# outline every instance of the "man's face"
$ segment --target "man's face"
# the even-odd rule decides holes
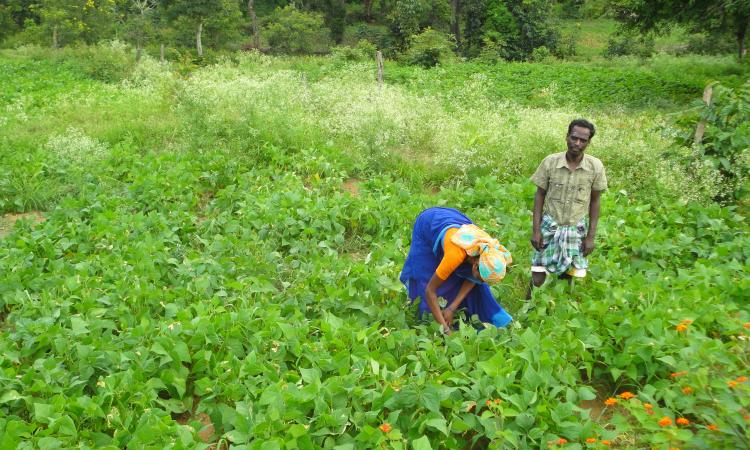
[[[590,130],[584,127],[574,126],[570,133],[567,135],[566,141],[568,149],[571,153],[578,154],[583,153],[589,143],[590,139]]]

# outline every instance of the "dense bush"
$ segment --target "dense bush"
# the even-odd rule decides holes
[[[486,59],[488,55],[495,54],[509,60],[527,60],[535,49],[544,46],[552,52],[556,51],[559,41],[559,32],[553,20],[550,1],[544,0],[495,2],[482,0],[470,0],[465,6],[467,13],[465,32],[466,43],[464,50],[467,56],[478,56],[486,46],[488,51],[483,55]]]
[[[735,90],[719,85],[714,85],[712,101],[708,105],[701,101],[696,105],[701,109],[698,117],[693,114],[680,120],[681,131],[676,142],[679,147],[667,154],[692,173],[707,172],[713,181],[713,190],[706,193],[722,203],[748,202],[750,198],[750,81],[742,87]],[[694,139],[701,122],[706,129],[699,143]]]
[[[328,47],[328,31],[324,26],[323,17],[319,14],[299,10],[292,6],[287,6],[283,8],[277,8],[266,26],[264,33],[273,51],[281,53],[294,54],[308,54]]]
[[[652,56],[655,51],[655,42],[653,36],[649,35],[641,35],[628,31],[620,30],[609,38],[606,49],[604,50],[603,55],[606,58],[611,58],[619,56],[636,56],[644,58]]]
[[[445,62],[454,58],[455,42],[450,35],[428,28],[421,33],[412,37],[407,51],[404,55],[405,60],[410,64],[418,65],[426,68],[433,67],[441,62]]]
[[[339,46],[331,48],[331,54],[335,59],[343,61],[371,61],[375,59],[377,49],[375,45],[366,40],[360,40],[355,47],[343,46]]]

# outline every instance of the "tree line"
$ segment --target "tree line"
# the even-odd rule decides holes
[[[93,44],[102,40],[117,39],[133,44],[139,58],[144,48],[164,46],[191,49],[201,57],[206,47],[215,50],[257,49],[283,53],[307,53],[326,52],[331,46],[342,45],[348,29],[349,42],[367,42],[389,54],[403,54],[416,45],[423,49],[419,57],[437,59],[441,52],[449,51],[467,57],[487,56],[507,60],[527,60],[538,54],[565,57],[574,52],[574,36],[564,36],[557,19],[561,17],[579,17],[583,14],[606,15],[620,21],[624,32],[644,34],[665,32],[677,23],[691,31],[731,37],[735,43],[737,55],[741,58],[746,54],[745,44],[750,15],[750,0],[696,0],[689,2],[674,0],[281,0],[0,0],[0,40],[9,46],[29,43],[56,47],[79,44]]]

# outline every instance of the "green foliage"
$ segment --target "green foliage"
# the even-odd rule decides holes
[[[202,26],[201,40],[204,47],[216,49],[227,48],[234,50],[238,49],[241,36],[240,31],[243,25],[243,17],[239,7],[239,3],[233,0],[212,0],[182,1],[175,0],[164,3],[162,14],[170,21],[172,38],[186,48],[196,48],[196,35],[198,28]]]
[[[712,101],[708,106],[702,101],[698,104],[700,111],[698,115],[690,114],[680,122],[682,132],[677,139],[678,148],[670,153],[671,157],[691,170],[696,170],[705,164],[709,165],[708,169],[714,172],[715,189],[712,193],[715,200],[727,203],[746,202],[750,194],[750,82],[735,90],[719,85],[714,86]],[[693,141],[699,122],[705,125],[705,132],[699,144]]]
[[[467,56],[475,56],[482,52],[483,47],[488,48],[483,56],[485,60],[491,54],[510,60],[524,60],[530,58],[533,50],[543,46],[554,53],[558,47],[559,33],[552,19],[551,4],[548,0],[521,1],[517,0],[498,2],[471,0],[466,6],[468,15],[465,30]]]
[[[376,46],[369,41],[365,40],[360,40],[355,47],[342,46],[338,47],[333,47],[331,50],[331,55],[336,59],[343,61],[374,61],[377,50]]]
[[[710,1],[686,2],[675,0],[616,0],[612,2],[617,13],[616,17],[625,25],[643,32],[654,31],[663,31],[669,28],[672,24],[679,23],[687,25],[694,31],[713,33],[716,32],[723,33],[728,31],[734,36],[739,58],[743,57],[742,52],[750,21],[750,3],[746,1],[731,1],[723,2],[719,5]]]
[[[655,51],[655,43],[653,37],[649,35],[642,35],[625,30],[621,30],[610,37],[607,43],[607,47],[602,54],[606,58],[611,58],[619,56],[637,56],[643,58],[651,57]]]
[[[448,61],[454,58],[455,42],[450,35],[428,28],[421,33],[412,37],[408,50],[404,55],[405,60],[410,64],[418,65],[427,68],[433,67],[442,62]]]
[[[388,18],[391,31],[395,37],[398,48],[403,50],[407,47],[413,36],[417,35],[423,30],[428,27],[439,29],[448,23],[450,19],[451,9],[447,0],[396,0],[395,4]]]
[[[278,8],[266,26],[264,33],[271,47],[275,52],[293,54],[301,54],[310,53],[326,45],[327,39],[322,17],[318,14],[301,11],[292,6],[287,6],[283,8]]]
[[[658,111],[617,110],[593,97],[597,83],[574,94],[590,103],[570,105],[562,93],[532,107],[523,101],[555,72],[590,83],[609,70],[609,81],[654,84],[669,72],[672,82],[692,83],[693,72],[730,79],[741,67],[719,59],[651,60],[644,67],[619,60],[604,66],[561,64],[444,65],[430,70],[389,64],[385,73],[407,72],[401,84],[374,85],[372,64],[333,65],[330,58],[274,58],[257,53],[243,54],[183,77],[154,62],[116,85],[91,80],[40,54],[0,56],[1,113],[0,178],[18,184],[15,198],[46,209],[43,223],[21,218],[0,242],[0,448],[196,448],[227,445],[240,448],[546,448],[565,438],[571,448],[588,448],[587,438],[625,448],[745,448],[748,425],[747,345],[750,238],[747,220],[735,207],[683,202],[682,170],[656,158],[665,140],[655,129],[669,117]],[[494,291],[516,322],[500,331],[469,319],[446,339],[432,323],[418,323],[397,280],[415,217],[427,205],[454,205],[501,240],[513,253],[517,265]],[[566,123],[585,108],[600,130],[589,149],[605,162],[610,180],[589,279],[569,284],[551,281],[526,302],[530,201],[535,190],[526,177],[545,154],[562,149]],[[22,210],[6,193],[6,181],[0,183],[3,212]],[[58,192],[38,205],[23,197],[33,190]],[[496,92],[505,78],[513,80],[517,96]],[[633,391],[600,414],[605,398]],[[690,418],[690,426],[674,426],[676,417]],[[717,110],[731,103],[718,97]],[[673,425],[657,425],[667,415]]]

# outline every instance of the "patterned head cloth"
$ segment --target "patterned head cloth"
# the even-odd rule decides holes
[[[494,284],[502,280],[506,273],[506,266],[512,263],[512,257],[510,252],[496,240],[492,238],[483,230],[472,224],[461,226],[451,239],[452,242],[465,250],[469,256],[479,256],[479,272],[482,280],[489,284]]]

